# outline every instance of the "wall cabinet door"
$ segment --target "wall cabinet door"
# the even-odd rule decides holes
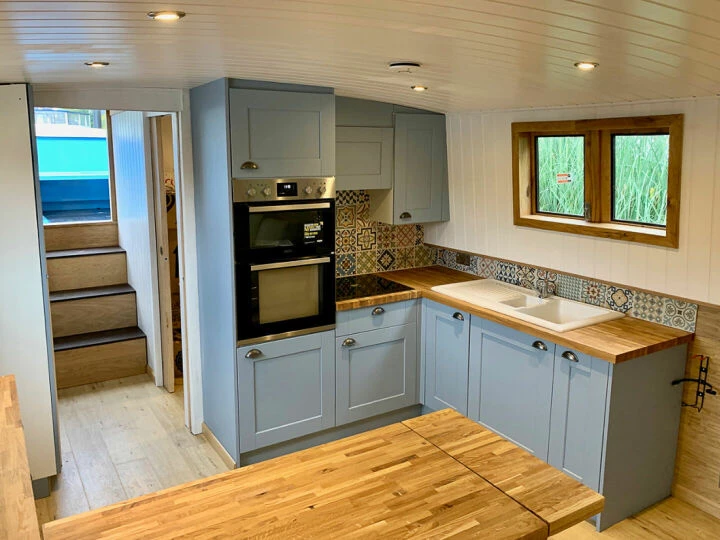
[[[264,178],[330,176],[335,175],[335,140],[334,95],[292,92],[236,89],[229,89],[230,122],[231,168],[233,178]]]
[[[393,210],[393,222],[397,224],[410,223],[436,222],[449,219],[445,212],[447,192],[447,160],[445,116],[428,114],[396,114],[395,125],[395,156]]]
[[[570,351],[558,346],[556,350],[548,463],[598,492],[603,448],[605,413],[610,363],[581,353]]]
[[[469,387],[469,401],[477,405],[474,410],[469,411],[470,417],[547,462],[553,376],[553,365],[555,345],[500,325],[482,320],[482,332],[476,332],[475,323],[471,331],[471,360],[479,363],[479,378],[473,377]]]
[[[335,426],[335,383],[334,332],[330,331],[244,347],[237,350],[240,448],[240,452],[246,452],[329,428]]]
[[[430,301],[424,301],[423,319],[424,333],[424,362],[425,376],[424,405],[437,411],[449,407],[467,415],[470,314]]]
[[[336,417],[338,425],[359,420],[413,405],[418,403],[417,388],[418,357],[417,352],[417,324],[408,324],[354,334],[336,339],[336,362],[337,372],[336,395],[337,402]]]
[[[336,127],[336,186],[337,190],[391,189],[393,177],[393,128],[358,127]]]

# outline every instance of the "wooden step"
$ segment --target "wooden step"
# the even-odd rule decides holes
[[[55,251],[47,253],[47,264],[49,279],[49,288],[51,292],[115,285],[127,284],[127,270],[126,253],[120,248],[114,247]]]
[[[111,286],[51,293],[51,318],[54,337],[61,337],[137,326],[136,297],[135,291],[128,285]]]
[[[58,388],[65,388],[120,378],[140,374],[146,372],[147,362],[146,337],[138,327],[130,327],[121,329],[58,338],[54,339],[55,353],[55,369]]]
[[[118,232],[117,223],[111,222],[101,222],[103,223],[48,225],[44,227],[45,246],[47,251],[63,250],[98,247],[113,246],[118,245]]]

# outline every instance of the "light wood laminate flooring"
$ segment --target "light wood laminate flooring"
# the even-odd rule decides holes
[[[35,501],[40,524],[86,511],[226,471],[227,467],[203,435],[193,436],[184,425],[183,388],[176,383],[176,392],[171,394],[156,386],[147,374],[61,390],[57,393],[62,457],[62,470],[54,483],[50,497]]]

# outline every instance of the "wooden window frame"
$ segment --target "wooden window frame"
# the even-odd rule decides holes
[[[675,248],[679,247],[679,228],[681,169],[684,115],[670,115],[564,121],[512,123],[512,142],[514,214],[514,225],[635,242]],[[612,147],[613,135],[640,135],[645,134],[669,134],[668,191],[666,226],[659,226],[631,223],[612,220],[613,195],[612,190]],[[586,211],[584,216],[577,217],[537,212],[536,142],[537,136],[573,136],[581,135],[585,137],[585,152],[584,161],[585,171],[584,186]]]

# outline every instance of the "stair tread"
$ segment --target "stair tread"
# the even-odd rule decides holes
[[[64,258],[97,255],[120,253],[125,253],[124,249],[118,246],[112,246],[110,247],[101,247],[77,249],[50,251],[46,252],[47,259]]]
[[[56,338],[54,340],[54,349],[56,352],[66,350],[100,345],[122,341],[127,341],[145,337],[144,333],[138,326],[123,328],[75,335]]]
[[[133,293],[136,291],[128,284],[123,284],[119,285],[114,285],[57,291],[49,293],[49,300],[52,302],[57,302],[80,299]]]

